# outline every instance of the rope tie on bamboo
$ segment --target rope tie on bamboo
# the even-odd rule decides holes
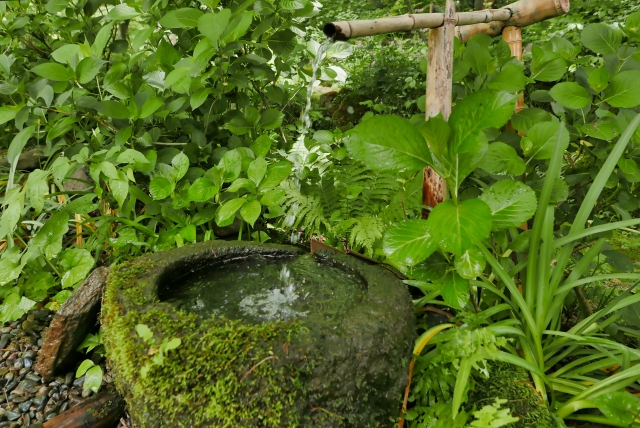
[[[412,14],[408,15],[412,18],[413,24],[411,29],[409,30],[410,32],[414,30],[416,26],[416,20],[414,15]]]

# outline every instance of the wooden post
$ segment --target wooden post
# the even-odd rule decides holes
[[[456,20],[455,5],[453,0],[446,0],[444,25],[439,28],[429,30],[428,47],[428,63],[426,93],[426,120],[441,113],[447,121],[452,111],[452,86],[453,56]],[[423,205],[434,207],[446,199],[447,191],[446,183],[432,168],[428,167],[424,170],[423,193]],[[424,218],[428,217],[429,210],[424,209],[423,214]]]

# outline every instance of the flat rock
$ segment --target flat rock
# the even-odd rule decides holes
[[[88,191],[94,188],[93,181],[89,175],[84,167],[80,167],[75,170],[73,174],[66,179],[63,183],[64,190],[69,192],[84,191]]]
[[[45,379],[53,375],[57,368],[63,367],[73,359],[73,353],[80,344],[88,332],[96,323],[106,279],[109,273],[110,269],[106,267],[101,267],[94,270],[85,281],[69,298],[61,307],[54,317],[46,333],[43,345],[39,353],[37,362],[33,369]]]

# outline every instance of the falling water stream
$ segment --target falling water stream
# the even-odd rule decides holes
[[[312,125],[310,113],[314,88],[320,66],[325,57],[327,52],[334,41],[334,38],[327,38],[318,48],[315,56],[312,62],[312,73],[310,81],[307,88],[307,93],[305,107],[301,117],[302,127],[300,131],[300,135],[294,146],[294,150],[297,147],[303,148],[306,135],[309,131]],[[295,203],[290,212],[285,218],[283,223],[287,227],[293,226],[295,219],[295,214],[299,208]],[[304,167],[302,162],[293,162],[295,173],[293,180],[296,187],[300,188],[300,184],[297,176],[300,176]],[[290,236],[291,243],[295,244],[299,241],[300,237],[299,233],[293,229]]]

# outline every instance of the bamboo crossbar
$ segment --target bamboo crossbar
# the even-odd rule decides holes
[[[455,13],[454,22],[456,26],[456,34],[463,42],[478,34],[499,35],[504,27],[511,26],[523,27],[568,13],[570,6],[570,0],[521,0],[499,9],[491,9],[479,11]],[[336,40],[346,40],[354,38],[399,32],[407,32],[418,29],[428,29],[438,28],[444,25],[445,19],[445,13],[425,13],[421,14],[413,14],[370,20],[344,21],[327,23],[323,28],[324,34]]]

